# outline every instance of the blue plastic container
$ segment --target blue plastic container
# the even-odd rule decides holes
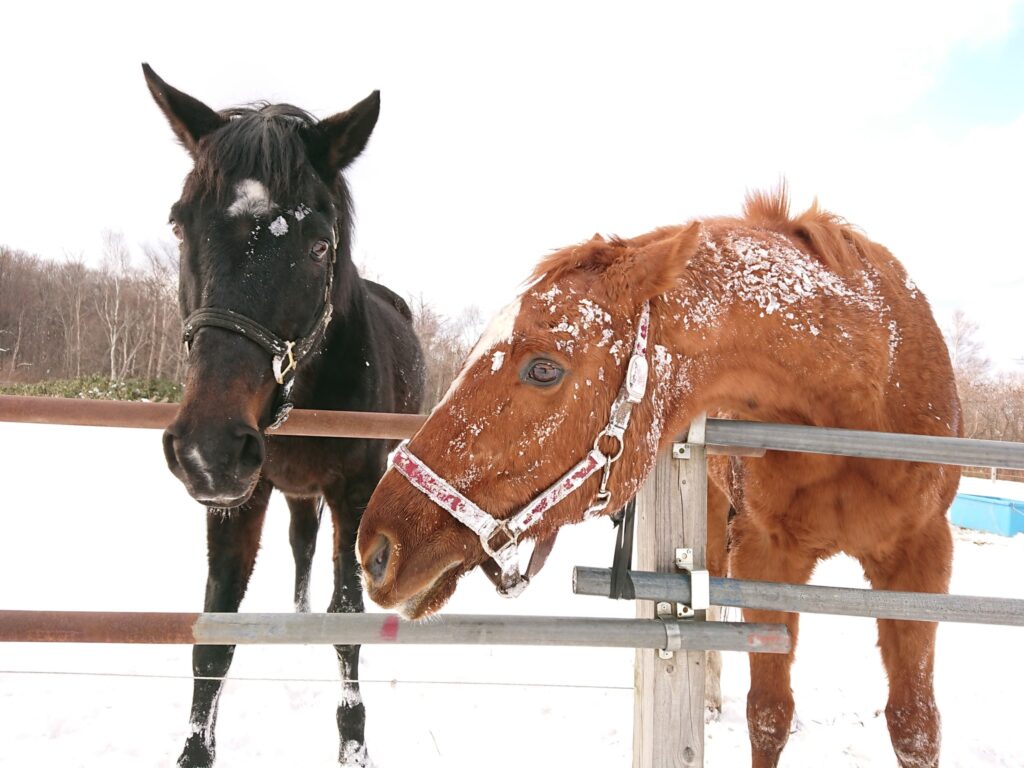
[[[1024,502],[1002,498],[962,493],[958,493],[950,510],[950,521],[956,525],[1006,536],[1011,536],[1024,532]]]

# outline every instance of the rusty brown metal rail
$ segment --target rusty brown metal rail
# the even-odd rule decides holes
[[[175,404],[150,403],[4,395],[0,397],[0,421],[45,424],[160,429],[166,428],[174,418],[179,407]],[[417,431],[424,421],[425,416],[414,414],[380,413],[295,409],[275,434],[301,436],[398,439],[409,437]]]
[[[12,422],[59,425],[156,429],[164,429],[173,421],[179,406],[175,404],[0,395],[0,422]],[[272,434],[296,436],[401,439],[412,437],[427,417],[416,414],[385,413],[296,409],[291,411],[288,420]],[[710,446],[707,453],[749,456],[762,456],[765,449],[724,446]]]

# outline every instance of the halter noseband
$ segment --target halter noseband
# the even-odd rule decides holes
[[[647,355],[650,314],[649,302],[645,302],[641,310],[635,342],[624,380],[610,410],[609,422],[598,434],[588,455],[516,514],[506,519],[497,519],[472,502],[432,470],[409,450],[405,440],[392,455],[392,466],[416,488],[478,536],[482,547],[498,568],[485,571],[503,596],[517,597],[540,568],[553,542],[553,536],[536,544],[533,559],[525,575],[520,572],[518,545],[520,536],[543,519],[546,512],[584,484],[590,477],[602,470],[601,482],[594,501],[585,512],[586,517],[602,512],[610,505],[612,496],[608,483],[612,465],[621,458],[624,447],[623,440],[633,406],[641,402],[646,390],[649,369]],[[603,437],[619,442],[614,454],[606,454],[599,448]],[[542,560],[536,562],[539,553]]]
[[[332,290],[337,251],[332,248],[330,261],[328,265],[323,307],[312,327],[306,335],[292,340],[285,340],[258,322],[234,310],[209,307],[201,307],[190,314],[184,321],[182,338],[187,356],[195,336],[203,326],[217,327],[238,334],[255,343],[271,355],[271,366],[277,384],[283,387],[279,403],[276,407],[273,422],[267,429],[276,429],[284,423],[293,406],[290,399],[291,388],[297,366],[320,342],[331,319],[333,309]]]

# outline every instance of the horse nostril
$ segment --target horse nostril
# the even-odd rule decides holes
[[[240,433],[241,445],[238,459],[240,468],[249,472],[254,472],[261,467],[264,459],[264,451],[263,440],[257,431],[246,428]]]
[[[367,560],[367,570],[371,580],[379,585],[383,581],[388,567],[391,551],[391,544],[388,538],[383,535],[379,535],[376,543]]]
[[[172,472],[179,467],[179,462],[176,455],[175,444],[176,436],[168,430],[164,432],[162,440],[165,459],[169,468]]]

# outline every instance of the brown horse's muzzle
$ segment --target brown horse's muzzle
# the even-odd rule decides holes
[[[357,551],[369,596],[382,607],[397,609],[408,618],[421,618],[439,610],[453,594],[459,578],[478,564],[484,557],[476,536],[437,508],[392,470],[386,474],[372,496],[360,523]]]

